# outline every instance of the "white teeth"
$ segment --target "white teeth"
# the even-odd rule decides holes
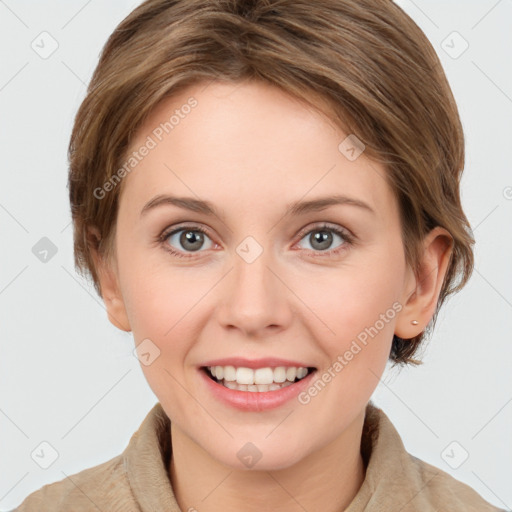
[[[274,377],[274,382],[278,383],[282,383],[286,381],[286,368],[284,367],[276,367],[273,373]]]
[[[286,379],[289,381],[293,382],[297,376],[297,369],[293,367],[289,367],[286,371]]]
[[[253,370],[249,368],[242,367],[240,367],[236,369],[236,382],[240,384],[254,384],[254,370]]]
[[[261,368],[254,371],[254,381],[255,385],[271,385],[274,380],[274,371],[270,368]]]
[[[216,378],[220,380],[223,379],[224,371],[222,366],[216,366],[215,369],[215,374]]]
[[[236,379],[236,370],[234,366],[225,366],[224,369],[224,381],[235,381]]]
[[[273,391],[278,390],[284,387],[291,385],[293,383],[288,381],[282,384],[273,383],[269,385],[263,384],[252,385],[240,384],[233,382],[223,380],[222,384],[226,387],[233,390],[255,392],[262,392]]]
[[[252,391],[258,391],[258,386],[267,386],[285,383],[293,383],[296,378],[302,379],[307,375],[308,371],[306,367],[280,367],[272,368],[268,367],[255,369],[245,367],[223,366],[216,366],[212,367],[208,367],[209,372],[220,381],[223,380],[224,384],[228,383],[232,383],[233,385],[248,386],[245,390]],[[233,388],[229,385],[228,387]]]

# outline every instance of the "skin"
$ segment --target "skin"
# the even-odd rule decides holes
[[[197,85],[161,103],[137,133],[130,150],[137,150],[160,123],[165,121],[193,95],[199,103],[123,180],[115,242],[115,255],[109,260],[94,256],[110,321],[122,330],[133,332],[136,345],[148,337],[161,352],[150,366],[141,365],[145,377],[171,421],[173,455],[169,469],[178,504],[183,511],[195,506],[200,511],[242,510],[341,511],[352,501],[364,479],[365,469],[359,450],[366,406],[385,369],[394,333],[405,339],[418,335],[432,318],[449,261],[451,236],[439,226],[425,238],[421,275],[417,278],[406,265],[400,230],[398,206],[384,178],[385,169],[362,154],[351,162],[337,148],[347,135],[319,111],[273,87],[252,81],[234,85],[215,82]],[[252,358],[270,356],[307,361],[322,374],[365,328],[374,324],[396,301],[403,307],[307,406],[293,399],[280,408],[262,412],[243,412],[220,403],[209,393],[196,368],[209,359],[233,356]],[[284,216],[287,204],[329,195],[336,191],[369,203],[375,214],[350,205],[337,205],[302,215]],[[173,205],[162,205],[140,216],[145,204],[160,193],[208,200],[219,210],[219,217],[188,211]],[[236,253],[237,246],[249,235],[261,245],[263,253],[250,265]],[[324,246],[314,238],[324,223],[349,231],[356,239],[352,246],[334,232]],[[250,440],[263,456],[250,470],[237,457],[238,450]],[[209,230],[203,240],[183,245],[183,236],[195,224]],[[185,230],[159,243],[157,238],[166,229],[186,222]],[[179,258],[165,250],[165,244],[191,257]]]

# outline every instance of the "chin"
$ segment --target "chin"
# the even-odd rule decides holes
[[[257,471],[276,471],[286,469],[300,462],[303,458],[307,456],[307,452],[299,452],[295,445],[285,446],[276,438],[275,444],[267,440],[262,447],[262,443],[247,441],[240,441],[230,442],[228,447],[217,453],[218,447],[209,453],[224,465],[236,470]],[[225,457],[228,452],[232,455],[234,452],[234,457]],[[302,448],[304,451],[304,444]]]

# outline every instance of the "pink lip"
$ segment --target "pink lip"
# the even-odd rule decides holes
[[[202,366],[228,366],[252,368],[253,369],[268,367],[303,367],[307,368],[312,366],[307,364],[291,360],[286,360],[278,358],[263,358],[250,360],[242,357],[233,357],[231,358],[226,358],[213,360],[205,362]]]
[[[317,372],[316,371],[309,373],[306,377],[299,381],[279,390],[264,392],[255,392],[234,390],[227,388],[209,377],[206,370],[201,368],[199,372],[205,384],[215,397],[224,403],[239,410],[246,411],[260,412],[276,408],[293,399],[302,391],[306,389]]]

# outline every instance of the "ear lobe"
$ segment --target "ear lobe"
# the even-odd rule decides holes
[[[99,230],[95,227],[89,227],[89,245],[94,263],[99,282],[101,293],[107,313],[109,321],[118,328],[126,332],[130,332],[131,330],[125,306],[123,297],[120,290],[119,281],[116,270],[113,266],[114,262],[108,261],[98,248],[101,237]]]
[[[123,331],[127,332],[131,332],[131,329],[124,304],[122,300],[118,299],[117,297],[113,297],[106,300],[104,300],[106,307],[108,318],[111,323],[118,328]]]
[[[439,296],[449,265],[453,249],[453,239],[447,230],[438,226],[431,231],[424,240],[423,249],[423,255],[421,263],[419,276],[414,276],[412,269],[408,269],[409,274],[401,301],[403,308],[396,322],[395,333],[398,337],[405,339],[411,339],[422,332],[433,316],[436,308]],[[418,321],[417,325],[412,324],[413,319]],[[411,293],[411,283],[413,288]]]

